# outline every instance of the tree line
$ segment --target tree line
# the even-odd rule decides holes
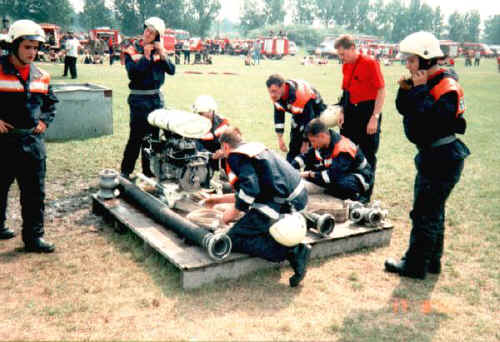
[[[421,30],[433,32],[439,39],[448,39],[459,42],[469,41],[476,42],[480,40],[480,14],[476,9],[463,13],[456,11],[449,16],[446,23],[440,7],[432,7],[420,0],[403,1],[399,0],[243,0],[240,15],[239,31],[246,37],[254,30],[266,27],[284,27],[285,19],[292,22],[287,27],[302,27],[320,23],[325,29],[378,36],[389,42],[398,42],[410,33]],[[38,22],[47,22],[56,23],[64,28],[85,31],[102,25],[120,29],[126,35],[134,35],[142,33],[144,20],[151,16],[158,16],[165,20],[167,27],[187,30],[194,36],[206,37],[220,24],[217,20],[221,6],[219,0],[113,0],[109,2],[104,0],[84,0],[83,12],[76,13],[68,0],[0,0],[0,14],[13,20],[21,18],[32,19]],[[495,15],[485,19],[482,40],[488,43],[500,44],[500,15]]]
[[[478,42],[480,38],[480,29],[481,19],[478,10],[472,10],[462,14],[456,11],[449,16],[446,23],[440,6],[433,8],[420,0],[413,0],[409,2],[401,0],[290,0],[244,0],[242,9],[240,29],[245,34],[262,27],[269,26],[283,25],[286,14],[284,10],[285,6],[291,15],[292,25],[312,25],[319,22],[327,30],[334,28],[337,32],[341,31],[360,34],[371,35],[383,38],[387,42],[399,42],[410,33],[418,31],[431,31],[440,39],[448,39],[459,42]],[[500,44],[500,15],[495,15],[483,22],[485,26],[483,40],[490,43]]]
[[[130,36],[141,34],[143,29],[144,20],[152,16],[160,17],[165,21],[168,27],[187,30],[196,36],[206,36],[220,11],[220,0],[112,0],[111,2],[103,0],[84,0],[83,12],[76,13],[69,0],[0,0],[0,14],[13,20],[20,19],[31,19],[37,22],[46,22],[58,24],[65,30],[72,29],[78,31],[85,31],[97,27],[107,26],[120,29],[123,34]]]

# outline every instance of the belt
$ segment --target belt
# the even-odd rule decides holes
[[[130,92],[130,94],[135,95],[154,95],[159,94],[161,93],[160,89],[145,90],[131,89]]]
[[[430,145],[432,148],[448,144],[456,140],[457,139],[455,135],[450,135],[439,139],[435,141]]]
[[[35,128],[23,129],[15,128],[8,131],[8,134],[14,135],[21,136],[29,135],[34,133]]]

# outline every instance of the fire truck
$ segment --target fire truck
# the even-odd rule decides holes
[[[262,41],[261,54],[265,55],[267,58],[274,59],[280,59],[284,56],[289,55],[289,43],[288,38],[284,37],[278,37],[266,37],[259,39]]]
[[[121,38],[120,31],[115,29],[111,29],[108,27],[102,27],[100,28],[96,28],[89,31],[89,35],[90,39],[94,40],[99,39],[104,39],[107,43],[111,37],[113,44],[117,45],[121,43]]]
[[[49,48],[55,50],[60,50],[61,48],[61,37],[62,39],[61,31],[60,27],[58,25],[47,23],[41,23],[40,25],[44,31],[45,33],[46,39],[46,43],[49,44]]]
[[[188,31],[176,29],[167,28],[163,36],[163,41],[164,47],[169,55],[173,55],[175,52],[175,47],[177,44],[181,44],[185,41],[190,39],[190,34]]]

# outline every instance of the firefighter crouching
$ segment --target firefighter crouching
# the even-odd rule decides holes
[[[385,270],[406,277],[424,279],[428,273],[437,274],[441,272],[441,258],[443,253],[445,222],[445,202],[460,178],[464,165],[464,159],[471,153],[466,145],[456,137],[456,134],[465,134],[466,124],[463,114],[465,110],[463,89],[458,82],[455,74],[444,69],[437,65],[437,60],[443,57],[439,42],[435,36],[427,32],[417,32],[406,37],[400,44],[400,51],[408,55],[406,65],[411,74],[411,79],[401,79],[396,101],[397,110],[403,117],[403,123],[406,136],[411,143],[415,144],[418,150],[415,160],[417,172],[415,180],[413,208],[410,213],[412,224],[409,246],[403,258],[399,261],[388,259],[385,263]]]
[[[318,117],[327,107],[324,103],[319,92],[305,81],[301,80],[285,80],[280,74],[274,74],[269,77],[266,84],[270,97],[274,105],[274,124],[280,150],[287,153],[287,159],[290,163],[298,154],[305,152],[309,146],[307,139],[304,135],[304,130],[306,126],[313,118]],[[285,111],[292,114],[290,138],[288,149],[284,141],[283,136],[285,125]]]
[[[233,251],[244,253],[274,262],[289,261],[295,273],[289,280],[291,288],[297,286],[305,276],[307,263],[310,255],[311,247],[300,242],[305,237],[306,229],[304,218],[297,212],[306,208],[307,200],[307,194],[299,173],[288,163],[259,143],[244,143],[237,128],[230,127],[225,130],[220,139],[225,158],[227,158],[227,173],[230,181],[234,188],[235,193],[223,195],[215,195],[206,200],[206,205],[210,207],[218,203],[234,203],[233,207],[225,212],[223,218],[224,223],[228,223],[236,219],[241,212],[246,212],[244,216],[236,222],[228,232],[233,244]]]
[[[300,174],[307,180],[306,187],[308,190],[309,194],[323,191],[335,197],[342,199],[348,199],[358,201],[365,203],[368,199],[368,193],[373,181],[373,171],[360,148],[347,138],[330,129],[318,118],[312,120],[306,127],[305,134],[309,140],[312,146],[306,153],[298,155],[291,163],[297,169],[305,170]]]
[[[150,133],[158,137],[159,129],[150,125],[147,121],[147,116],[154,110],[164,107],[163,95],[160,89],[165,80],[165,73],[175,75],[175,65],[171,63],[162,44],[161,37],[165,29],[165,25],[162,19],[155,17],[145,20],[143,39],[134,43],[124,51],[126,68],[129,80],[130,94],[128,98],[128,102],[130,109],[130,135],[125,149],[120,171],[124,177],[128,178],[135,168],[135,163],[141,151],[142,171],[148,177],[154,176],[150,168],[149,159],[144,153],[143,144],[143,138]]]
[[[219,139],[223,132],[230,125],[227,119],[217,114],[217,104],[213,97],[206,95],[199,95],[196,99],[192,107],[193,111],[194,112],[210,120],[211,124],[211,128],[209,132],[198,141],[198,146],[199,150],[212,152],[212,158],[210,162],[210,165],[213,170],[219,170],[219,161],[223,161],[223,153]]]
[[[50,75],[33,64],[40,45],[45,39],[44,32],[40,26],[31,20],[18,20],[12,24],[7,35],[10,45],[8,55],[0,57],[0,103],[5,104],[0,111],[0,145],[2,149],[4,163],[0,169],[0,239],[9,239],[15,236],[15,232],[5,226],[8,195],[9,188],[15,179],[19,183],[23,222],[22,231],[22,237],[26,251],[48,253],[55,251],[55,246],[42,238],[44,234],[44,207],[45,191],[44,186],[46,170],[46,152],[44,142],[44,132],[55,117],[55,105],[58,101],[50,86]]]

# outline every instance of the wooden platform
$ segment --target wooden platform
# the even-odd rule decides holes
[[[144,241],[144,246],[146,253],[156,250],[181,271],[182,288],[187,289],[196,288],[219,279],[235,279],[245,274],[261,269],[281,266],[281,265],[243,254],[233,253],[223,261],[217,262],[211,259],[205,250],[200,247],[185,244],[175,233],[166,229],[145,215],[134,206],[122,199],[103,200],[92,194],[93,206],[93,213],[102,216],[118,230],[131,230]],[[390,242],[393,226],[389,221],[379,228],[369,228],[353,225],[349,221],[336,225],[332,235],[325,239],[311,233],[305,239],[313,246],[311,258],[325,257],[357,250],[368,247],[387,246]]]

